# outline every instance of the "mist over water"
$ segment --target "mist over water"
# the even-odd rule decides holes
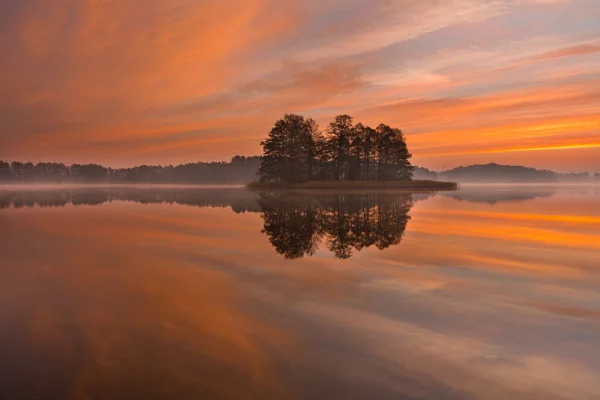
[[[600,186],[546,185],[463,185],[459,191],[432,193],[256,193],[233,187],[96,186],[92,187],[1,187],[0,193],[0,399],[224,398],[597,399],[600,395]]]

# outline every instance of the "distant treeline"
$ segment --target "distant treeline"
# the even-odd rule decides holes
[[[62,163],[40,163],[34,164],[30,162],[25,163],[16,161],[11,163],[0,161],[0,181],[17,183],[24,182],[60,182],[103,183],[107,182],[118,183],[246,183],[256,179],[261,160],[258,156],[250,157],[236,156],[229,162],[205,162],[191,163],[173,166],[149,165],[143,165],[131,168],[121,168],[115,169],[96,164],[73,164],[69,166]]]
[[[584,173],[558,173],[557,176],[559,181],[587,181],[592,179],[600,181],[600,173],[591,174],[587,172],[582,172]]]
[[[518,166],[499,165],[499,164],[492,163],[484,165],[473,165],[465,167],[460,167],[438,174],[443,179],[454,179],[464,182],[468,181],[495,182],[556,182],[558,179],[557,174],[548,170],[540,170],[533,168]]]
[[[592,174],[587,172],[579,173],[559,173],[548,170],[540,170],[533,168],[521,166],[505,165],[501,165],[494,163],[489,164],[462,166],[450,170],[439,172],[432,171],[426,168],[415,167],[414,174],[414,178],[418,179],[439,180],[446,180],[458,182],[504,183],[535,182],[587,182],[595,180],[600,180],[600,173]]]
[[[203,162],[184,164],[175,166],[145,165],[129,168],[114,169],[95,164],[74,164],[69,166],[62,163],[25,163],[16,161],[11,163],[0,161],[0,183],[166,183],[199,184],[216,184],[220,183],[243,184],[257,180],[262,157],[258,156],[247,157],[235,155],[230,162]],[[509,183],[526,182],[600,182],[600,173],[558,173],[551,171],[525,167],[494,164],[472,165],[439,172],[420,167],[412,167],[413,179],[426,180],[444,180],[460,182]],[[372,159],[367,162],[364,157],[361,162],[364,180],[368,175],[372,180],[376,175],[377,167],[372,165]],[[347,162],[342,169],[346,173],[350,171]],[[335,165],[329,164],[329,172],[335,169]]]
[[[409,152],[402,130],[381,124],[375,128],[354,123],[350,115],[339,115],[322,131],[313,119],[287,113],[282,119],[276,121],[267,138],[261,144],[263,148],[263,157],[259,173],[261,182],[283,185],[290,185],[313,181],[369,181],[410,180],[414,171],[409,159],[413,156]]]

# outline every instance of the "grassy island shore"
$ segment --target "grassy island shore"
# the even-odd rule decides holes
[[[416,191],[427,190],[437,191],[442,190],[456,190],[459,186],[454,182],[446,182],[426,180],[400,180],[396,181],[312,181],[291,185],[281,185],[273,183],[252,182],[247,185],[250,190],[288,190],[292,189],[321,190],[412,190]]]

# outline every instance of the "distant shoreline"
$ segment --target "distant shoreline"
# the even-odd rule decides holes
[[[253,182],[247,185],[247,188],[251,190],[383,190],[429,190],[433,191],[446,190],[457,190],[459,185],[455,182],[448,182],[424,180],[408,180],[404,181],[313,181],[292,185],[278,185],[270,183]]]
[[[216,188],[221,189],[225,188],[230,189],[245,189],[247,184],[241,183],[232,184],[228,183],[218,184],[219,183],[203,184],[167,183],[70,183],[66,182],[46,183],[33,183],[7,183],[9,184],[0,183],[0,191],[29,190],[43,190],[66,189],[118,189],[120,188],[127,189],[131,188],[136,189],[207,189]]]

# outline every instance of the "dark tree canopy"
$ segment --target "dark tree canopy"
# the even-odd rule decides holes
[[[275,182],[281,184],[289,184],[300,183],[312,179],[318,172],[318,156],[323,145],[323,141],[316,123],[313,119],[306,119],[302,116],[290,114],[286,114],[281,120],[277,121],[271,130],[268,138],[261,143],[264,152],[259,172],[261,181],[266,182]]]
[[[350,157],[351,151],[350,145],[355,135],[355,129],[353,125],[353,119],[348,115],[338,115],[328,126],[327,131],[325,152],[327,157],[333,164],[334,172],[333,179],[338,180],[343,180],[348,177],[351,163]]]
[[[404,136],[401,130],[382,124],[375,129],[361,124],[354,125],[353,118],[348,115],[338,115],[328,126],[323,135],[314,120],[299,115],[287,114],[277,121],[267,137],[261,144],[263,148],[263,158],[259,173],[261,181],[284,185],[291,185],[314,180],[348,180],[352,181],[365,180],[410,180],[414,169],[409,160],[412,156],[408,150]]]

